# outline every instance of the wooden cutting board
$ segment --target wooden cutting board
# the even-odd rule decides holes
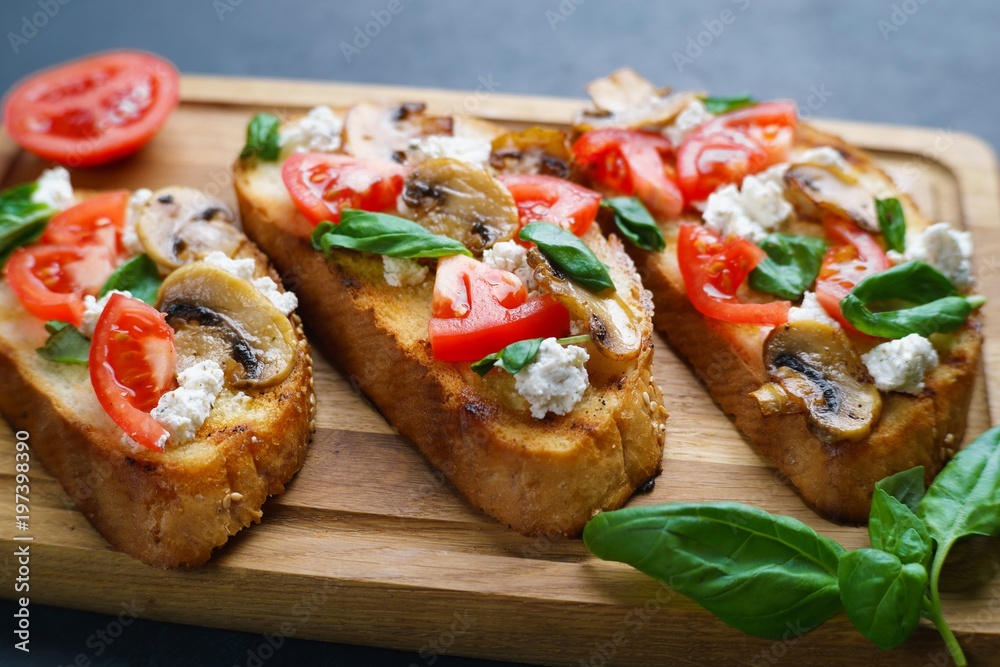
[[[866,641],[842,615],[801,638],[791,627],[786,642],[750,638],[724,625],[692,602],[623,565],[597,561],[578,540],[521,537],[472,509],[356,391],[356,384],[317,357],[318,430],[305,465],[284,495],[268,501],[262,524],[241,532],[206,565],[193,570],[158,571],[111,549],[36,460],[31,471],[30,531],[31,541],[31,598],[34,602],[116,614],[129,603],[149,619],[421,651],[418,665],[432,665],[438,652],[558,665],[626,665],[679,663],[944,665],[945,649],[933,628],[923,626],[905,646],[885,654]],[[229,167],[243,143],[245,125],[254,111],[293,112],[321,103],[344,105],[366,99],[424,100],[435,112],[466,113],[513,123],[561,123],[570,118],[579,101],[466,92],[194,76],[183,79],[183,103],[156,140],[138,155],[112,166],[72,174],[77,187],[159,187],[174,183],[199,187],[233,203]],[[838,122],[816,123],[873,152],[934,219],[943,219],[975,232],[978,284],[988,299],[984,372],[977,379],[968,432],[974,436],[996,422],[1000,391],[1000,316],[1000,206],[996,160],[983,142],[956,132]],[[807,509],[779,474],[752,450],[683,364],[658,337],[655,376],[662,384],[670,413],[663,473],[650,494],[633,499],[638,505],[673,501],[738,500],[801,519],[850,548],[868,546],[865,530],[829,524]],[[999,580],[980,592],[946,598],[945,613],[970,657],[980,664],[993,663],[1000,654],[1000,584]],[[11,429],[0,423],[2,597],[13,597],[13,524],[14,450]],[[3,187],[33,179],[45,165],[0,134],[0,173]]]

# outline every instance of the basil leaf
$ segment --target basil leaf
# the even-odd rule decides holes
[[[756,104],[756,100],[747,94],[742,96],[726,97],[707,97],[703,101],[707,111],[713,114],[720,114]]]
[[[482,359],[472,364],[471,369],[482,377],[495,367],[505,370],[513,376],[534,360],[544,339],[539,337],[534,339],[528,339],[511,344],[499,351],[486,356]],[[560,338],[556,341],[561,345],[570,345],[591,340],[589,334]]]
[[[771,639],[787,636],[789,622],[808,631],[818,626],[841,609],[836,570],[844,548],[796,519],[772,515],[751,506],[729,502],[696,504],[678,503],[656,506],[635,507],[599,514],[586,525],[583,536],[587,548],[599,558],[627,563],[693,599],[728,624],[750,634]]]
[[[858,630],[881,649],[888,650],[900,644],[910,636],[919,624],[922,602],[928,578],[927,572],[923,566],[915,563],[903,564],[895,555],[874,549],[861,549],[845,554],[840,562],[839,573],[841,598],[848,617]]]
[[[274,115],[267,113],[257,113],[248,124],[246,144],[240,154],[240,160],[246,160],[252,158],[258,158],[264,161],[276,161],[280,151],[280,120]]]
[[[42,234],[49,219],[56,211],[46,204],[35,202],[30,199],[39,186],[33,182],[14,187],[0,193],[0,268],[4,265],[12,252],[17,248],[37,240]]]
[[[593,252],[579,237],[557,225],[546,222],[534,222],[520,229],[520,239],[536,243],[539,249],[555,267],[564,273],[573,281],[594,292],[599,292],[609,289],[614,290],[615,286],[605,265],[595,256]]]
[[[157,266],[153,260],[146,254],[141,254],[129,260],[120,266],[108,279],[100,291],[99,298],[113,290],[126,291],[131,293],[133,297],[141,300],[150,305],[155,303],[159,288],[162,283]]]
[[[796,300],[812,285],[818,275],[827,245],[823,239],[809,236],[778,233],[771,233],[759,245],[769,255],[760,262],[749,275],[749,286],[754,290],[777,295],[785,299]]]
[[[888,247],[893,251],[901,252],[905,251],[905,239],[906,225],[904,213],[898,198],[891,197],[884,199],[875,199],[875,206],[881,231]]]
[[[881,489],[876,488],[873,497],[868,530],[872,547],[896,555],[903,564],[918,563],[925,567],[929,565],[930,557],[932,553],[932,541],[924,522],[920,519],[904,504]]]
[[[77,328],[64,322],[52,321],[46,324],[46,329],[51,333],[44,346],[36,350],[41,357],[54,362],[87,365],[89,357],[90,340],[83,336]]]
[[[908,507],[911,511],[916,512],[919,503],[925,493],[924,479],[925,471],[923,466],[917,466],[882,479],[876,483],[875,488],[881,489]]]
[[[652,216],[640,200],[634,197],[618,197],[602,200],[601,206],[612,210],[616,227],[621,235],[633,244],[641,249],[658,252],[665,248],[665,241],[662,233]]]
[[[445,236],[435,235],[419,224],[391,215],[348,209],[341,212],[341,223],[321,222],[313,232],[312,241],[314,247],[327,253],[336,248],[355,250],[401,258],[436,258],[461,254],[471,256],[471,252],[460,242]]]
[[[947,278],[932,266],[920,261],[911,261],[864,278],[841,302],[841,310],[845,318],[858,330],[874,336],[889,338],[902,338],[914,332],[927,337],[932,333],[953,331],[964,323],[975,306],[981,305],[982,297],[962,297]],[[897,310],[874,312],[868,308],[869,304],[890,300],[898,300],[918,305]]]

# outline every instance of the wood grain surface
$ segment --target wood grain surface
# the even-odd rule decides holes
[[[866,641],[842,615],[804,637],[792,627],[785,642],[750,638],[724,625],[692,602],[625,566],[592,559],[579,540],[522,537],[473,510],[362,397],[363,382],[341,375],[322,358],[316,358],[318,429],[306,463],[285,494],[265,504],[263,523],[240,533],[206,565],[193,570],[158,571],[111,549],[36,461],[31,470],[30,548],[32,601],[113,614],[128,602],[150,619],[421,651],[418,664],[431,665],[437,652],[557,665],[752,664],[945,665],[945,647],[931,626],[922,627],[904,646],[885,654]],[[246,123],[253,111],[294,112],[318,103],[345,105],[364,99],[424,100],[436,112],[465,113],[518,124],[566,122],[579,101],[327,83],[186,77],[182,90],[183,102],[162,133],[142,152],[116,165],[72,174],[77,187],[159,187],[174,183],[199,187],[234,203],[228,167],[242,145]],[[1000,337],[993,327],[1000,304],[1000,201],[995,157],[982,141],[956,132],[823,121],[816,124],[872,151],[935,220],[947,220],[974,232],[978,286],[988,298],[984,371],[978,379],[967,431],[973,437],[998,420]],[[804,506],[778,473],[754,453],[684,365],[658,337],[655,373],[670,411],[663,473],[651,493],[632,499],[636,505],[674,501],[738,500],[799,518],[850,548],[867,546],[866,531],[825,522]],[[1000,581],[981,590],[945,599],[945,613],[974,664],[996,664],[1000,657]],[[13,597],[13,501],[13,434],[0,423],[0,528],[2,596]],[[45,165],[0,134],[0,171],[4,187],[34,178]],[[294,290],[296,276],[285,275],[286,284]]]

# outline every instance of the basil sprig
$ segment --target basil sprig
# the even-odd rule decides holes
[[[162,283],[156,263],[147,254],[140,254],[121,265],[107,280],[99,293],[99,297],[102,297],[112,290],[127,291],[134,297],[152,306],[156,300],[159,288]]]
[[[607,268],[581,239],[571,232],[555,224],[546,222],[534,222],[520,229],[520,238],[535,243],[541,251],[557,269],[564,273],[571,280],[594,292],[599,292],[615,288]]]
[[[471,369],[482,377],[489,373],[493,368],[503,369],[512,375],[516,374],[535,359],[544,338],[534,338],[520,341],[508,345],[501,350],[486,356],[482,359],[472,364]],[[556,339],[560,345],[570,345],[585,342],[591,339],[588,334]]]
[[[800,522],[737,503],[683,503],[629,508],[597,515],[584,529],[584,544],[599,558],[628,563],[688,596],[731,625],[750,634],[778,640],[791,626],[812,629],[843,608],[856,628],[882,649],[891,649],[909,638],[923,616],[935,624],[957,665],[967,665],[965,657],[942,612],[938,583],[952,547],[960,540],[974,536],[1000,536],[1000,427],[994,427],[957,454],[923,493],[924,468],[917,467],[886,478],[876,484],[869,523],[870,548],[848,551]]]
[[[33,182],[14,187],[0,193],[0,268],[4,265],[12,252],[19,247],[29,244],[41,236],[49,219],[57,211],[46,204],[33,201],[32,196],[37,190],[38,184]]]
[[[858,330],[874,336],[899,339],[916,332],[926,337],[933,333],[954,331],[965,322],[972,310],[985,302],[981,296],[962,297],[947,277],[931,266],[921,261],[911,261],[864,278],[841,302],[840,307],[845,318]],[[915,305],[894,310],[873,311],[869,307],[873,302],[907,302]]]
[[[341,212],[340,224],[336,224],[326,221],[319,224],[312,234],[312,243],[316,249],[328,253],[335,248],[362,251],[399,258],[436,258],[461,254],[471,256],[471,252],[460,242],[445,236],[434,234],[419,224],[392,215],[348,209]]]
[[[812,284],[818,275],[827,243],[822,239],[809,236],[778,233],[771,233],[759,245],[768,255],[754,269],[749,276],[749,286],[755,290],[776,295],[786,299],[797,300]]]
[[[708,97],[703,100],[704,105],[709,113],[716,114],[720,114],[756,104],[756,100],[749,95],[741,95],[743,96],[723,97]]]
[[[265,161],[275,161],[279,157],[280,149],[280,120],[274,115],[267,113],[257,113],[248,124],[246,144],[240,154],[240,160],[255,158]]]
[[[613,213],[616,228],[623,237],[641,249],[658,252],[665,248],[665,241],[662,233],[652,216],[640,200],[634,197],[617,197],[601,201],[601,207],[610,209]]]
[[[86,365],[89,359],[90,341],[75,327],[67,323],[58,321],[50,321],[44,326],[50,335],[43,347],[36,349],[37,353],[44,359],[55,362]]]
[[[899,252],[905,252],[905,241],[906,225],[904,213],[901,204],[897,198],[891,197],[884,199],[876,199],[875,204],[879,225],[883,236],[889,249]]]

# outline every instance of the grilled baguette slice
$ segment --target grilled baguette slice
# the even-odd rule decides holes
[[[25,311],[5,281],[0,281],[0,398],[0,411],[15,431],[28,431],[32,454],[59,480],[69,497],[112,546],[148,564],[162,568],[199,565],[239,530],[261,520],[261,507],[269,495],[282,493],[286,484],[302,466],[315,422],[311,354],[296,314],[291,315],[298,347],[297,359],[290,375],[277,385],[255,391],[243,390],[248,399],[225,387],[194,441],[179,445],[168,444],[164,454],[123,444],[123,433],[99,404],[85,366],[56,363],[42,359],[36,351],[48,338],[42,322]],[[245,239],[236,257],[252,257],[258,265],[257,275],[278,278],[264,255]]]
[[[611,270],[620,294],[641,320],[642,348],[637,360],[602,379],[591,372],[591,388],[570,414],[537,420],[530,416],[527,403],[515,392],[513,378],[497,370],[483,380],[465,364],[434,361],[427,334],[432,302],[433,276],[418,286],[394,288],[385,283],[381,258],[346,251],[329,258],[312,248],[310,242],[282,230],[307,224],[294,206],[281,181],[279,164],[236,164],[235,183],[245,232],[265,251],[284,276],[293,275],[302,315],[314,341],[360,388],[399,432],[411,440],[472,504],[522,534],[577,535],[596,512],[620,507],[634,492],[660,472],[665,415],[661,393],[651,377],[652,345],[651,303],[618,239],[602,237],[594,228],[584,239]]]

